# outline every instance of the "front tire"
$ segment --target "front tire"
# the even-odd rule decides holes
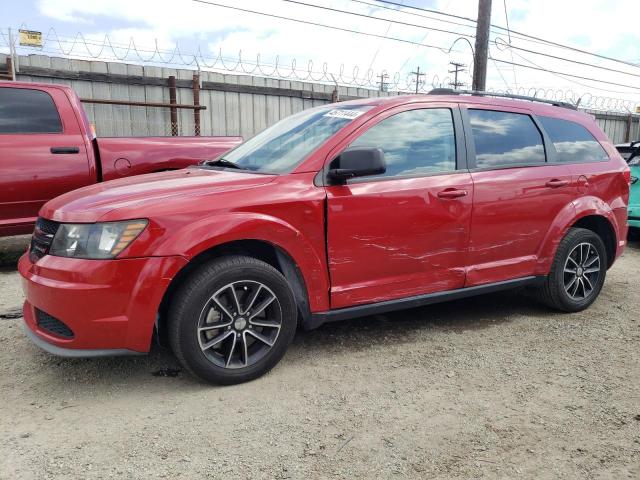
[[[295,334],[297,319],[295,299],[286,280],[280,272],[265,262],[247,256],[227,256],[207,263],[194,272],[179,288],[170,306],[168,314],[170,344],[177,358],[188,371],[207,382],[226,385],[245,382],[263,375],[276,365],[284,355]]]
[[[541,300],[550,307],[564,312],[575,312],[583,310],[590,306],[598,296],[604,283],[608,263],[606,249],[602,240],[599,236],[590,230],[579,228],[571,228],[560,243],[549,274],[538,293]]]

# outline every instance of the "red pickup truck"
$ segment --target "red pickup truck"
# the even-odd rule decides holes
[[[0,237],[31,232],[39,210],[47,201],[69,191],[98,182],[139,174],[178,169],[214,158],[242,142],[242,137],[163,137],[95,138],[80,100],[71,88],[59,85],[18,82],[0,83]]]
[[[574,312],[587,308],[599,296],[607,271],[626,247],[630,169],[590,115],[557,106],[476,95],[433,95],[367,99],[308,109],[279,122],[218,159],[179,171],[119,180],[74,191],[52,200],[41,209],[29,251],[18,262],[25,292],[24,316],[27,335],[46,351],[65,356],[94,356],[148,352],[154,332],[169,344],[186,369],[209,382],[228,384],[250,380],[268,371],[282,358],[299,324],[308,329],[329,322],[525,286],[536,290],[543,302],[559,311]]]

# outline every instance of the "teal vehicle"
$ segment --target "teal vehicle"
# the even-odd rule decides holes
[[[616,148],[627,162],[631,170],[631,183],[630,196],[628,208],[628,224],[636,236],[640,236],[640,181],[638,180],[640,177],[640,141],[617,145]]]

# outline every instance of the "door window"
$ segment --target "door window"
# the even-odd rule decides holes
[[[32,89],[12,88],[0,88],[0,134],[50,133],[59,133],[63,131],[61,122],[58,112],[51,96],[44,91]]]
[[[529,115],[507,112],[469,109],[469,114],[476,152],[476,168],[494,168],[541,163],[545,163],[545,153],[542,135]]]
[[[451,109],[439,108],[434,109],[420,109],[407,111],[396,114],[383,120],[368,130],[353,142],[350,146],[371,147],[380,148],[384,152],[387,168],[386,173],[368,178],[419,175],[451,171],[456,169],[456,155],[454,127]]]
[[[537,117],[552,141],[557,153],[557,161],[564,163],[584,163],[604,161],[608,160],[608,156],[605,150],[587,129],[580,124],[570,121],[548,117]]]

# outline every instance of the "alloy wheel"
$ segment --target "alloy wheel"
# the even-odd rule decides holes
[[[563,273],[564,288],[568,296],[575,301],[581,301],[587,298],[592,294],[601,274],[601,260],[597,250],[591,243],[585,242],[579,244],[572,249],[565,262]]]
[[[200,348],[207,359],[218,367],[230,369],[244,368],[253,365],[265,356],[276,342],[282,326],[282,310],[278,299],[271,289],[258,281],[244,280],[228,284],[216,291],[205,304],[200,314],[197,331]]]

